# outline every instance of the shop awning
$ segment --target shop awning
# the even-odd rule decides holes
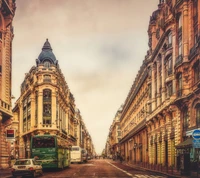
[[[193,142],[193,138],[187,138],[186,140],[182,142],[175,146],[177,150],[178,149],[182,149],[192,147]]]

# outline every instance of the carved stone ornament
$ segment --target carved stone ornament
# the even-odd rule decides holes
[[[156,31],[156,38],[159,39],[160,37],[160,29],[159,27]]]

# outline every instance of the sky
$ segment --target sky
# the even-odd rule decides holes
[[[150,17],[155,10],[157,10],[159,0],[17,0],[16,3],[17,8],[13,22],[14,29],[12,70],[12,94],[15,98],[13,104],[20,96],[20,86],[24,79],[26,73],[28,73],[32,66],[36,66],[36,61],[47,38],[48,38],[59,65],[72,94],[74,95],[76,105],[79,110],[84,121],[87,129],[91,136],[96,152],[100,154],[104,150],[110,127],[117,111],[124,102],[134,81],[146,54],[148,49],[148,33],[147,33]]]

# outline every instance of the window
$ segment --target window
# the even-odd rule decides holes
[[[178,42],[178,54],[179,56],[182,55],[182,37],[179,37]]]
[[[44,90],[43,91],[43,124],[51,124],[51,111],[52,113],[51,108],[51,90],[47,89],[46,89]]]
[[[171,47],[172,45],[172,33],[171,31],[168,35],[168,46]]]
[[[150,83],[148,86],[148,91],[149,99],[151,99],[152,88]]]
[[[166,64],[166,76],[168,76],[172,74],[172,56],[171,56],[167,59]]]
[[[178,97],[182,96],[182,74],[179,74],[177,78],[177,83],[178,81],[177,86],[178,90],[176,91],[178,91],[177,96],[178,94]]]
[[[167,86],[168,97],[172,96],[173,92],[172,82],[169,82]]]
[[[51,75],[44,75],[43,81],[46,82],[51,82]]]
[[[182,15],[179,16],[178,27],[178,54],[179,56],[182,55]]]
[[[197,83],[199,81],[200,77],[200,67],[199,60],[194,64],[193,68],[194,74],[194,83]]]
[[[195,108],[196,110],[196,124],[198,128],[200,125],[200,104],[198,103]]]
[[[51,65],[50,61],[45,61],[44,63],[44,67],[47,68],[49,68]]]
[[[186,130],[187,130],[189,124],[188,121],[189,120],[188,117],[188,109],[186,108],[184,108],[183,115],[183,129]]]
[[[198,36],[198,0],[194,0],[193,7],[194,11],[193,9],[193,23],[194,25],[193,24],[194,32],[194,44],[198,43],[197,42]]]

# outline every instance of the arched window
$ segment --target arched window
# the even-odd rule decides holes
[[[51,124],[51,114],[52,112],[51,109],[52,111],[51,106],[51,90],[47,89],[44,89],[43,92],[43,124]]]

